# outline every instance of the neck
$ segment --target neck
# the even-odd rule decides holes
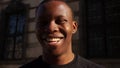
[[[48,55],[44,54],[43,55],[43,60],[48,63],[51,64],[58,65],[62,65],[70,63],[74,58],[74,53],[72,52],[68,54],[58,55],[59,56],[54,55],[50,55],[46,54]]]

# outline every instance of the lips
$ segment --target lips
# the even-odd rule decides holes
[[[44,38],[44,43],[48,45],[59,45],[60,41],[61,42],[64,37],[48,37]]]
[[[61,37],[56,37],[58,38],[54,37],[52,38],[47,38],[46,41],[51,42],[58,42],[63,38]]]

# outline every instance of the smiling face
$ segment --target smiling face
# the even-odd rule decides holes
[[[41,7],[40,5],[38,9],[36,19],[37,17],[36,29],[36,33],[37,37],[41,44],[43,48],[43,52],[45,53],[49,53],[53,54],[58,55],[71,51],[72,48],[71,47],[72,34],[76,32],[77,28],[76,22],[74,20],[73,22],[72,12],[70,8],[64,3],[59,1],[49,1],[51,2],[47,2],[41,5]]]

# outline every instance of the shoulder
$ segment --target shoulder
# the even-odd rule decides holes
[[[32,61],[25,64],[24,64],[20,67],[18,68],[31,68],[40,67],[38,66],[43,65],[42,57],[40,55],[40,57],[35,59]]]
[[[91,61],[84,58],[78,55],[77,57],[78,63],[78,64],[84,68],[84,67],[87,68],[106,68],[104,66]]]

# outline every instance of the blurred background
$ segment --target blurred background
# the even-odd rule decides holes
[[[66,2],[70,5],[74,12],[76,21],[77,21],[79,25],[77,33],[74,35],[73,40],[73,50],[74,52],[79,54],[87,59],[99,64],[107,66],[105,67],[108,68],[120,68],[120,0],[66,0]],[[35,35],[35,10],[38,6],[38,4],[43,0],[0,0],[0,68],[17,68],[21,65],[30,61],[38,57],[38,56],[42,54],[42,49]]]

